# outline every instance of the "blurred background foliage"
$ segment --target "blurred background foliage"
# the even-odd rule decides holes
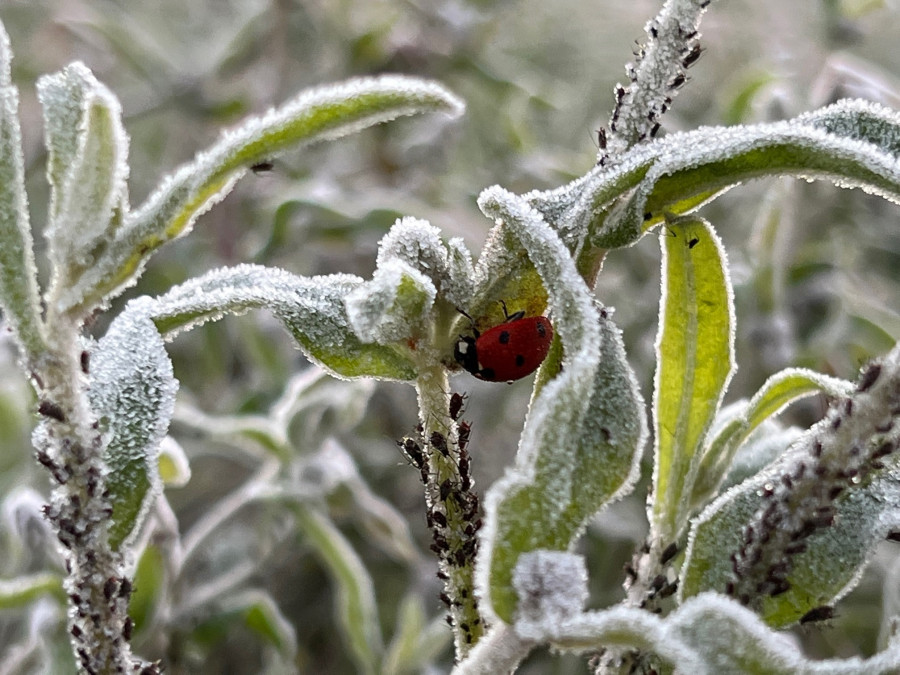
[[[613,103],[613,87],[659,3],[646,1],[530,0],[160,0],[142,3],[108,0],[3,0],[0,9],[15,55],[13,76],[20,89],[30,205],[39,250],[47,200],[41,121],[33,81],[80,59],[121,98],[131,142],[131,201],[138,205],[163,175],[213,141],[221,129],[277,104],[302,88],[364,74],[398,72],[437,79],[468,101],[467,115],[455,123],[433,116],[407,119],[276,159],[272,172],[247,175],[226,201],[201,218],[191,236],[166,247],[154,258],[140,283],[110,309],[114,315],[131,296],[157,293],[207,270],[244,261],[276,266],[304,275],[343,272],[371,275],[379,239],[401,214],[426,218],[450,236],[463,236],[476,254],[490,225],[474,203],[480,190],[496,182],[517,192],[557,186],[587,171],[596,162],[596,130],[605,124]],[[730,397],[752,394],[768,375],[789,364],[850,378],[867,358],[886,351],[900,336],[900,234],[897,208],[873,196],[800,181],[767,180],[740,187],[703,210],[726,240],[736,291],[739,372]],[[785,119],[846,96],[858,96],[900,109],[897,4],[872,0],[822,0],[802,3],[762,0],[713,3],[702,26],[704,52],[663,123],[665,134],[698,126]],[[364,415],[347,417],[324,410],[311,427],[294,423],[290,439],[297,454],[311,453],[326,436],[340,439],[372,491],[408,517],[421,558],[416,565],[390,557],[336,505],[331,513],[373,575],[383,630],[389,639],[404,589],[418,591],[428,618],[441,616],[417,472],[404,464],[393,442],[417,424],[414,392],[407,386],[386,383],[370,391]],[[259,313],[212,324],[180,337],[170,346],[182,402],[210,414],[265,413],[292,375],[308,366],[272,318]],[[332,616],[335,591],[321,565],[294,537],[269,550],[255,581],[270,589],[298,634],[301,672],[355,672]],[[658,297],[659,246],[647,238],[635,247],[610,254],[596,290],[599,298],[614,308],[645,397],[651,392]],[[528,383],[489,385],[460,374],[453,387],[467,391],[475,477],[482,491],[511,463],[530,391]],[[183,533],[256,469],[222,445],[175,424],[172,431],[191,458],[193,478],[185,487],[166,491]],[[34,402],[5,337],[0,360],[0,496],[27,484],[47,494],[47,478],[32,461],[29,440]],[[592,567],[593,607],[605,607],[621,599],[622,565],[644,534],[642,490],[600,517],[582,543]],[[886,544],[862,585],[842,604],[832,628],[801,635],[816,654],[846,656],[874,651],[884,572],[896,555],[895,544]],[[195,649],[194,672],[258,672],[261,657],[234,627],[210,631],[183,644],[185,664]],[[0,546],[0,577],[47,568],[46,554]],[[536,654],[522,672],[585,672],[579,660]],[[0,654],[19,637],[14,619],[0,617]],[[806,425],[825,410],[821,400],[793,413]],[[100,336],[108,323],[102,316],[90,330]]]

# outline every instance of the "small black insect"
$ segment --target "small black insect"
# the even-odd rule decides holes
[[[703,51],[699,44],[695,44],[687,53],[684,57],[682,61],[682,65],[686,68],[690,68],[700,57]]]
[[[264,160],[251,165],[251,171],[258,175],[263,174],[270,172],[274,169],[274,164],[272,161]]]
[[[874,363],[867,367],[867,368],[861,377],[856,391],[862,392],[867,391],[876,382],[880,375],[882,368],[881,364]]]
[[[66,417],[62,408],[57,404],[47,400],[42,400],[39,405],[38,409],[38,413],[46,417],[62,422],[66,422]]]
[[[454,421],[458,420],[465,404],[466,394],[461,394],[454,392],[451,396],[449,404],[449,415]]]
[[[819,622],[832,619],[834,616],[834,608],[827,605],[823,605],[810,610],[798,620],[801,625],[809,623]]]

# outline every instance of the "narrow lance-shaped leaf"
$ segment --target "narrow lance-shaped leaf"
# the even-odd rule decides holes
[[[322,514],[306,506],[298,505],[295,511],[300,529],[325,564],[337,585],[339,624],[357,665],[359,673],[375,673],[383,650],[383,645],[379,627],[376,603],[372,580],[363,564],[346,539],[332,522]]]
[[[900,175],[888,129],[895,135],[900,129],[900,117],[879,108],[882,131],[879,135],[862,133],[848,124],[831,126],[833,133],[825,132],[823,119],[834,118],[826,107],[818,116],[802,117],[785,122],[727,128],[704,128],[682,134],[674,134],[659,142],[658,159],[643,178],[626,205],[592,234],[595,245],[614,245],[624,233],[630,232],[632,242],[642,232],[662,221],[666,212],[684,213],[695,208],[731,186],[757,177],[783,175],[830,180],[840,187],[858,187],[893,201],[900,201]],[[863,119],[865,107],[859,103],[856,109],[844,103],[839,110],[843,119]]]
[[[524,246],[545,282],[552,307],[556,331],[564,347],[563,367],[553,379],[546,379],[533,400],[514,469],[488,491],[485,550],[478,569],[479,585],[488,592],[492,608],[503,621],[512,622],[518,603],[512,582],[513,572],[521,554],[538,549],[567,550],[589,519],[609,502],[629,490],[637,474],[637,462],[646,432],[642,403],[632,372],[627,365],[619,332],[602,310],[599,314],[563,243],[532,208],[500,188],[492,188],[481,195],[480,205],[485,214],[499,219]],[[559,361],[544,368],[559,368]]]
[[[162,340],[153,323],[145,317],[125,313],[114,321],[92,355],[90,401],[106,432],[106,447],[103,459],[109,469],[107,484],[113,509],[109,527],[109,545],[118,550],[137,534],[155,498],[161,489],[158,462],[159,446],[166,434],[173,411],[177,384]]]
[[[299,277],[282,270],[251,265],[240,265],[214,271],[180,285],[154,300],[142,299],[130,302],[126,311],[150,316],[165,339],[169,340],[182,331],[229,314],[242,314],[252,309],[269,309],[279,318],[307,356],[337,376],[345,378],[366,377],[407,381],[416,378],[416,369],[405,346],[362,343],[349,324],[344,303],[347,297],[365,282],[352,275],[334,275],[306,278]]]
[[[94,266],[84,272],[72,297],[84,297],[80,302],[91,303],[108,300],[134,281],[150,253],[166,242],[187,232],[197,218],[225,196],[250,165],[312,142],[333,139],[400,116],[432,111],[444,112],[456,116],[464,107],[458,98],[436,83],[400,76],[383,76],[376,78],[365,78],[308,90],[284,105],[260,117],[252,118],[235,130],[224,135],[218,143],[170,175],[141,207],[130,213]]]
[[[853,383],[805,369],[789,368],[771,376],[738,416],[730,420],[717,433],[707,440],[696,482],[693,488],[691,510],[703,506],[718,488],[730,468],[732,460],[741,444],[766,420],[778,414],[792,402],[815,394],[824,393],[832,397],[847,396],[853,389]]]
[[[734,320],[731,289],[727,274],[725,256],[717,235],[709,224],[699,219],[685,217],[668,221],[670,226],[659,235],[663,250],[660,325],[657,341],[657,367],[654,386],[655,455],[651,520],[661,541],[675,541],[689,517],[689,500],[699,467],[702,445],[735,367],[733,354]]]
[[[73,281],[78,279],[86,267],[92,266],[108,241],[112,240],[123,211],[127,211],[126,190],[128,139],[121,122],[121,108],[115,96],[81,63],[74,63],[56,75],[44,77],[38,83],[38,94],[44,110],[46,143],[49,152],[47,173],[51,188],[51,202],[48,226],[45,233],[49,243],[50,257],[54,265],[53,284],[49,293],[51,303],[60,298],[65,306],[75,304],[69,295]]]
[[[615,167],[597,166],[585,175],[555,190],[530,192],[525,197],[561,235],[573,253],[578,252],[586,238],[589,250],[628,246],[664,219],[665,213],[685,214],[739,183],[759,177],[783,175],[830,180],[840,187],[858,187],[893,201],[900,201],[900,173],[895,160],[900,142],[900,116],[895,112],[865,101],[843,101],[789,121],[732,127],[707,127],[684,133],[677,133],[630,149]]]
[[[0,301],[6,321],[14,331],[29,361],[44,350],[43,328],[39,308],[37,277],[25,190],[21,132],[18,117],[18,91],[12,84],[10,71],[12,55],[8,35],[0,24]]]

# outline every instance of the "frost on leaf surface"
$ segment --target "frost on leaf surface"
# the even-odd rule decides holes
[[[617,238],[620,232],[640,232],[661,222],[666,212],[683,213],[694,209],[735,184],[761,176],[787,175],[830,180],[840,187],[858,187],[893,201],[900,199],[900,173],[894,156],[875,144],[858,139],[856,132],[849,137],[840,134],[844,129],[835,128],[835,133],[830,133],[800,118],[792,121],[725,128],[711,127],[669,136],[651,145],[659,154],[626,204],[620,206],[615,216],[604,223],[604,231],[594,235],[596,245],[623,245]],[[889,121],[895,132],[900,126],[895,118]]]
[[[791,570],[787,578],[790,588],[778,595],[762,597],[760,613],[767,622],[776,627],[792,624],[813,607],[835,603],[855,586],[877,543],[883,540],[888,532],[900,526],[900,518],[896,506],[900,501],[900,458],[890,456],[884,460],[885,468],[876,472],[869,480],[847,490],[832,502],[835,513],[833,523],[804,539],[805,549],[789,557]],[[796,466],[808,457],[807,446],[800,440],[784,455],[758,475],[728,490],[708,507],[693,524],[684,566],[680,597],[687,598],[707,590],[722,591],[734,577],[729,554],[743,546],[746,528],[765,504],[763,495],[786,474],[796,474]],[[810,480],[822,481],[818,476],[811,475]]]
[[[304,278],[279,269],[253,265],[240,265],[235,267],[219,269],[175,287],[167,293],[154,300],[143,299],[129,304],[128,310],[150,316],[163,336],[170,339],[179,332],[211,320],[217,320],[228,314],[242,314],[252,309],[268,309],[276,315],[309,358],[340,378],[369,377],[406,381],[416,378],[416,370],[403,346],[362,343],[349,324],[345,307],[345,299],[364,283],[360,278],[350,275],[332,275]]]
[[[584,557],[567,552],[540,550],[521,554],[513,575],[513,585],[519,599],[516,621],[518,629],[522,622],[554,622],[576,616],[582,612],[589,595],[587,586],[588,576]]]
[[[158,468],[158,452],[173,412],[177,385],[163,341],[152,322],[144,317],[125,314],[114,321],[92,355],[91,368],[90,403],[103,428],[106,442],[104,460],[109,470],[107,480],[113,511],[109,527],[110,545],[117,550],[137,533],[160,488]]]
[[[641,609],[619,606],[606,610],[585,612],[577,616],[560,617],[556,622],[533,622],[515,626],[517,635],[536,643],[548,643],[557,650],[584,653],[611,647],[630,648],[653,653],[662,666],[661,672],[692,673],[699,675],[727,674],[768,675],[884,675],[896,673],[900,659],[900,640],[893,638],[885,650],[867,659],[858,658],[815,660],[805,656],[794,639],[770,628],[751,610],[720,594],[704,593],[693,598],[664,618]],[[464,661],[459,672],[494,672],[488,669],[467,669]]]
[[[643,406],[634,377],[625,359],[619,332],[603,312],[598,311],[563,242],[536,212],[520,199],[496,187],[484,192],[478,202],[486,215],[500,220],[527,252],[547,288],[556,332],[563,345],[562,371],[558,360],[542,366],[555,376],[545,382],[532,401],[514,468],[487,492],[485,550],[478,567],[479,585],[499,618],[511,623],[517,604],[511,578],[520,554],[539,549],[566,551],[590,517],[612,500],[629,490],[637,474],[637,460],[646,433]]]
[[[44,350],[38,298],[37,274],[24,183],[24,165],[21,133],[18,116],[18,92],[11,82],[11,53],[8,35],[0,23],[0,302],[6,322],[16,333],[28,356],[33,357]]]
[[[81,63],[74,63],[57,74],[42,78],[38,83],[38,92],[46,120],[45,135],[48,152],[47,176],[52,189],[49,224],[46,233],[58,283],[66,287],[73,284],[84,270],[93,265],[108,241],[114,236],[112,231],[127,210],[126,184],[128,139],[121,122],[121,107],[115,96]],[[76,297],[65,301],[68,306],[81,301]]]
[[[224,134],[217,143],[163,179],[158,189],[139,207],[128,213],[93,265],[85,269],[78,286],[77,293],[95,302],[107,301],[133,282],[151,253],[161,245],[188,232],[197,218],[222,199],[250,165],[313,142],[333,139],[397,117],[431,111],[444,112],[454,117],[462,112],[463,104],[457,97],[436,83],[403,76],[384,76],[373,78],[363,78],[307,90],[278,108],[249,119],[237,128]]]

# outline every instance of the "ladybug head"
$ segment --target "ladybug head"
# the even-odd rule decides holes
[[[476,340],[478,336],[478,331],[473,327],[476,336],[460,336],[454,347],[454,358],[465,370],[474,375],[478,373],[480,369],[476,345]]]

